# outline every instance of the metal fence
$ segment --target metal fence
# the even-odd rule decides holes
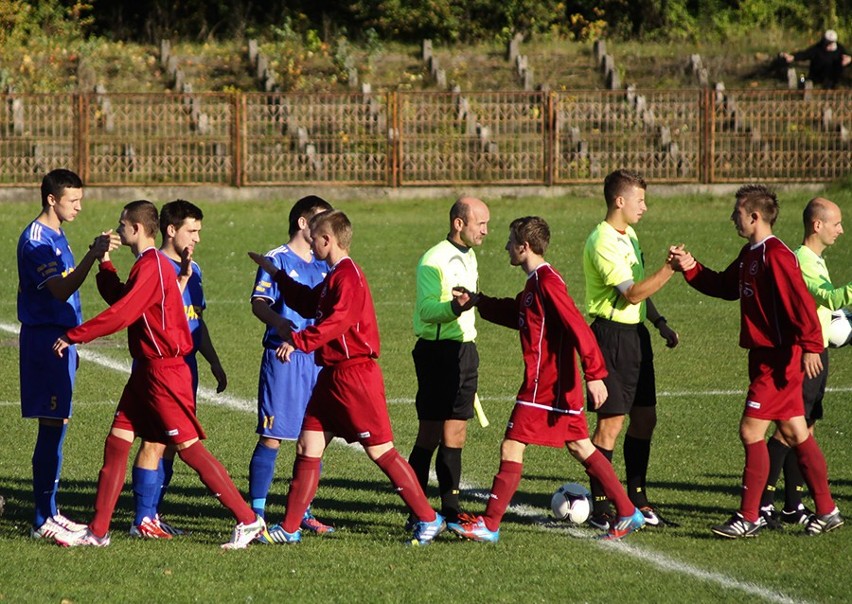
[[[820,181],[836,179],[852,172],[852,95],[847,91],[626,91],[518,92],[405,92],[325,94],[281,94],[259,93],[0,95],[0,185],[38,184],[43,173],[59,165],[75,169],[89,185],[176,184],[264,185],[311,184],[406,186],[472,184],[526,184],[549,185],[596,182],[613,169],[628,166],[655,182],[714,183],[757,179],[771,181]]]

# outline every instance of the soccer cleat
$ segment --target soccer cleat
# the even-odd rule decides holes
[[[415,527],[410,541],[410,545],[415,546],[424,546],[430,543],[446,529],[447,525],[444,518],[441,514],[436,512],[436,519],[430,522],[426,521],[418,521]]]
[[[804,506],[802,503],[796,509],[791,511],[786,510],[782,510],[780,517],[781,521],[788,524],[796,524],[807,525],[810,520],[815,514]]]
[[[168,523],[158,514],[157,514],[154,519],[159,525],[162,530],[167,533],[173,536],[177,536],[184,535],[185,531],[181,529],[177,528],[172,525]]]
[[[492,531],[488,529],[482,516],[474,517],[467,516],[469,518],[457,523],[449,523],[447,528],[460,537],[473,541],[491,543],[499,541],[499,529]]]
[[[280,524],[276,524],[267,528],[267,532],[258,535],[257,539],[260,543],[267,544],[281,543],[286,544],[296,544],[301,542],[302,530],[298,529],[293,533],[287,532]]]
[[[635,507],[634,513],[630,516],[619,517],[617,521],[609,528],[608,532],[598,537],[601,540],[619,540],[631,533],[641,529],[646,525],[645,517],[639,509]]]
[[[300,524],[300,528],[316,534],[327,534],[332,533],[335,531],[334,527],[323,523],[314,516],[309,507],[305,512],[304,516]]]
[[[655,509],[649,505],[639,507],[639,509],[645,520],[645,524],[648,526],[658,526],[662,523],[661,519],[657,514]]]
[[[823,515],[813,515],[807,523],[805,530],[805,535],[813,536],[829,532],[842,526],[845,522],[839,511],[836,507],[831,513]]]
[[[83,530],[67,533],[64,535],[55,537],[56,542],[63,547],[77,547],[82,546],[105,547],[110,545],[110,537],[108,533],[102,537],[96,537],[87,526]]]
[[[759,532],[761,528],[761,523],[748,521],[737,511],[729,520],[722,524],[712,527],[712,531],[715,535],[729,539],[733,539],[747,537],[755,537]]]
[[[419,521],[416,516],[409,515],[406,520],[404,527],[404,532],[409,532],[413,531]]]
[[[588,524],[594,528],[604,531],[608,531],[612,523],[615,519],[614,515],[609,510],[601,513],[593,514],[587,520]]]
[[[49,518],[38,528],[32,528],[30,534],[33,539],[52,539],[58,541],[59,538],[70,539],[72,534],[85,530],[88,526],[73,522],[58,514]]]
[[[774,507],[773,505],[768,505],[760,508],[759,517],[757,523],[761,529],[766,528],[770,530],[778,530],[783,528],[780,514]]]
[[[251,542],[260,535],[268,536],[267,528],[265,522],[261,516],[256,514],[255,522],[249,524],[241,523],[237,524],[233,531],[230,541],[220,546],[224,549],[244,549]]]
[[[131,537],[147,539],[172,539],[172,535],[164,530],[157,518],[152,519],[146,516],[140,524],[131,526],[129,533]]]

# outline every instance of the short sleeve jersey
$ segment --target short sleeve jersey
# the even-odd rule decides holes
[[[184,309],[193,341],[193,353],[198,351],[201,340],[201,319],[203,312],[206,308],[206,301],[203,290],[202,281],[202,272],[199,265],[194,260],[192,263],[192,273],[182,294]],[[181,263],[170,258],[171,263],[175,269],[176,275],[180,275]]]
[[[623,234],[603,220],[592,232],[587,239],[584,250],[583,264],[585,279],[587,313],[593,317],[599,317],[625,324],[636,324],[646,320],[646,301],[631,305],[615,287],[627,281],[639,282],[645,278],[644,261],[635,231],[629,225]]]
[[[36,220],[29,224],[20,236],[17,248],[17,258],[19,282],[17,296],[17,308],[18,318],[21,323],[28,326],[47,325],[66,327],[74,327],[82,323],[82,311],[79,291],[75,291],[67,300],[57,300],[45,285],[48,280],[59,277],[64,277],[75,269],[75,262],[68,240],[62,230],[56,231]]]
[[[272,261],[278,269],[283,271],[294,280],[312,288],[322,282],[329,271],[327,262],[311,258],[310,262],[304,260],[286,245],[282,245],[266,254]],[[269,300],[272,310],[289,321],[293,331],[301,331],[315,323],[315,319],[307,319],[286,305],[283,294],[278,285],[265,270],[258,269],[252,294],[252,299],[259,298]],[[278,348],[282,341],[275,328],[268,326],[264,334],[263,345],[268,348]]]

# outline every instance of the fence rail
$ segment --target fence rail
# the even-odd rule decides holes
[[[520,92],[403,92],[327,94],[290,94],[262,93],[0,95],[0,186],[37,184],[45,171],[61,165],[75,169],[89,185],[178,184],[263,185],[300,184],[344,184],[398,186],[474,184],[560,184],[596,182],[613,169],[629,166],[656,182],[717,183],[756,179],[774,181],[820,181],[836,179],[852,172],[852,96],[843,91],[643,91],[628,89],[620,91]]]

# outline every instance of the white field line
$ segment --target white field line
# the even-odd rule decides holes
[[[594,541],[598,546],[607,547],[665,572],[678,573],[771,602],[782,604],[797,604],[806,602],[749,582],[739,581],[725,574],[706,571],[694,566],[680,562],[662,554],[622,542]],[[566,534],[576,538],[591,540],[588,531],[547,522],[547,517],[543,515],[541,509],[523,505],[512,505],[508,508],[517,515],[532,519],[541,530]],[[198,398],[211,403],[242,411],[252,412],[256,411],[256,402],[218,393],[209,388],[199,387]],[[81,358],[119,372],[130,373],[130,362],[116,361],[98,353],[78,347]],[[741,394],[743,390],[710,390],[701,392],[658,393],[658,396],[725,396]],[[488,490],[466,483],[461,486],[467,495],[487,501]],[[12,333],[19,333],[18,325],[0,322],[0,330]],[[359,444],[348,444],[339,438],[334,440],[353,449],[362,449]],[[388,402],[413,402],[413,399],[396,399]],[[513,397],[502,397],[491,400],[512,401]],[[841,388],[834,391],[849,392],[852,388]],[[105,400],[96,404],[106,404]],[[431,478],[435,480],[434,472]]]

